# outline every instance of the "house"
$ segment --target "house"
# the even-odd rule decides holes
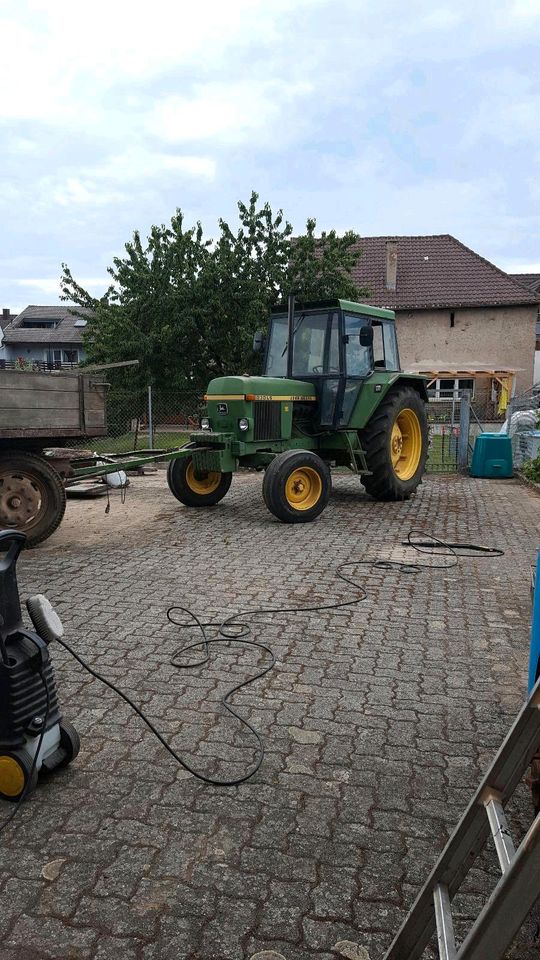
[[[355,283],[369,290],[368,302],[395,310],[402,368],[408,371],[428,375],[430,395],[435,399],[450,400],[457,397],[461,390],[469,388],[484,417],[501,412],[513,391],[520,392],[532,386],[538,310],[540,295],[537,289],[529,289],[449,234],[428,236],[363,237],[358,244],[360,256],[353,273]]]
[[[38,366],[45,369],[58,369],[76,366],[85,358],[83,335],[89,310],[71,305],[51,306],[30,305],[10,321],[3,331],[3,340],[0,356],[0,366]]]
[[[517,274],[508,274],[515,280],[520,283],[531,292],[535,294],[540,298],[540,273],[521,273]],[[534,367],[534,383],[540,383],[540,311],[536,323],[536,345]]]

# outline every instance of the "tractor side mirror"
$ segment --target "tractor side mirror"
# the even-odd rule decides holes
[[[360,328],[359,335],[360,345],[364,347],[368,347],[372,346],[373,342],[373,328],[369,325],[365,325]]]
[[[259,330],[255,332],[253,339],[253,353],[259,353],[265,350],[266,343],[266,337],[263,331]]]

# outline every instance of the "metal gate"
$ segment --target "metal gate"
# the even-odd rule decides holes
[[[446,399],[442,399],[430,397],[427,409],[430,436],[427,472],[436,473],[453,473],[467,470],[471,458],[476,436],[485,431],[499,431],[505,418],[505,413],[497,413],[492,402],[481,404],[471,402],[471,391],[463,390]]]
[[[429,450],[426,470],[432,473],[453,473],[458,471],[461,404],[461,398],[453,398],[449,400],[440,400],[430,399],[427,408],[427,412],[429,428]]]

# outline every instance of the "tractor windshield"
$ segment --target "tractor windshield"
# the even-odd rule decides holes
[[[325,311],[320,313],[295,313],[294,324],[292,368],[292,376],[302,379],[321,376],[339,372],[339,355],[338,316],[337,312],[329,313]],[[288,321],[286,316],[276,316],[272,319],[265,370],[267,376],[282,377],[287,376],[288,335]]]

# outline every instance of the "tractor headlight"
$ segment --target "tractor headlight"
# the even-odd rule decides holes
[[[210,422],[208,417],[202,417],[200,421],[200,426],[202,430],[210,430]]]
[[[240,418],[238,422],[239,429],[244,432],[248,430],[249,428],[249,420],[246,418]]]

